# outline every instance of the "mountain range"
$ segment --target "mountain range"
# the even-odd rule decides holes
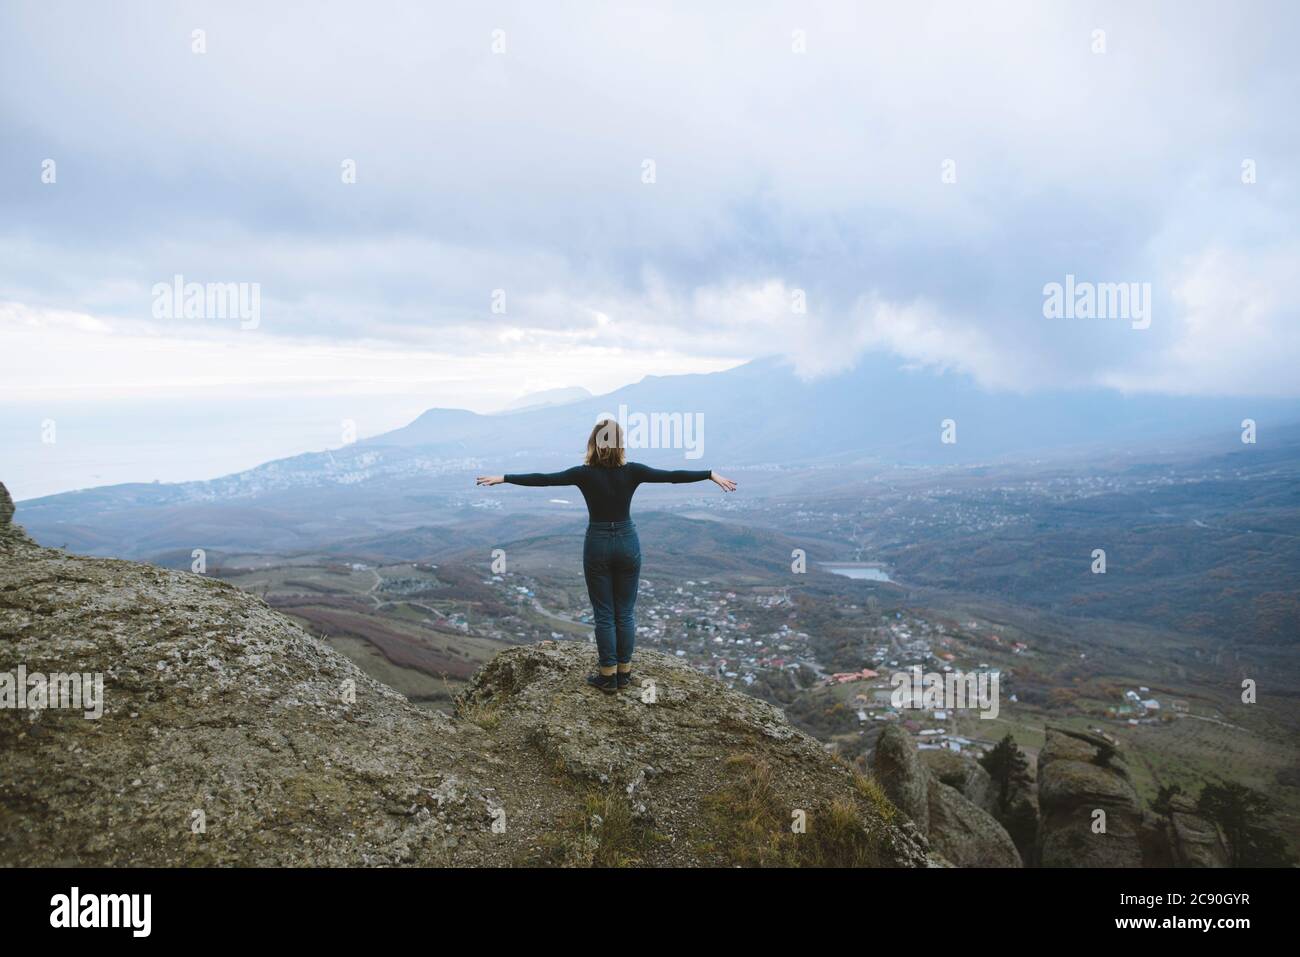
[[[606,395],[584,398],[579,390],[536,395],[523,409],[483,415],[460,409],[431,408],[404,427],[336,449],[294,456],[207,481],[118,484],[25,500],[18,505],[22,520],[36,540],[93,554],[146,557],[168,547],[307,548],[321,541],[479,517],[501,507],[501,500],[472,487],[473,474],[559,469],[580,460],[589,429],[600,414],[612,414],[629,425],[629,457],[662,467],[733,470],[751,474],[750,490],[762,487],[761,476],[789,469],[862,469],[945,466],[1114,454],[1117,450],[1153,454],[1193,442],[1212,452],[1241,449],[1243,421],[1253,420],[1263,442],[1273,429],[1300,421],[1300,399],[1125,395],[1111,390],[1067,390],[1029,395],[987,391],[965,375],[902,367],[886,356],[869,356],[844,375],[806,380],[786,362],[767,358],[713,374],[650,376]],[[638,416],[658,416],[668,427],[637,431]],[[565,500],[563,512],[580,507],[580,501]]]

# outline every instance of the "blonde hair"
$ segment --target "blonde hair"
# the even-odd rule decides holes
[[[618,423],[612,419],[601,419],[594,427],[588,439],[584,464],[610,468],[625,465],[625,451],[622,431]]]

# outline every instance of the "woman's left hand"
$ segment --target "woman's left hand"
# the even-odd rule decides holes
[[[504,483],[504,476],[478,476],[476,479],[476,486],[490,486]]]
[[[735,491],[737,487],[737,483],[715,472],[710,472],[710,479],[726,492],[730,492]]]

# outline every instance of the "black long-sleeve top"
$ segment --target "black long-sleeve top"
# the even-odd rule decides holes
[[[638,463],[629,463],[618,467],[579,465],[557,473],[506,474],[504,482],[524,486],[559,486],[576,485],[582,493],[588,507],[590,522],[614,522],[627,520],[630,516],[630,502],[637,487],[643,483],[685,483],[706,480],[711,477],[711,470],[660,470]]]

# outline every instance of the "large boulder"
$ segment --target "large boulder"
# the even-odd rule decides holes
[[[15,512],[15,507],[11,496],[4,484],[0,481],[0,528],[4,528],[10,526]]]
[[[20,548],[30,548],[32,543],[23,530],[12,522],[15,511],[15,506],[11,496],[4,484],[0,482],[0,555],[12,553],[16,553]]]
[[[961,793],[936,778],[931,778],[928,789],[929,821],[928,836],[932,850],[957,867],[1022,867],[1021,857],[1010,836],[993,816],[965,798]]]
[[[1142,865],[1141,829],[1142,813],[1139,800],[1126,766],[1114,742],[1094,734],[1050,726],[1046,730],[1046,742],[1038,757],[1038,799],[1041,813],[1039,863],[1046,867],[1137,867]],[[1104,830],[1099,830],[1097,822],[1104,819]]]
[[[613,698],[591,693],[584,680],[592,665],[590,649],[579,643],[547,641],[501,653],[478,672],[457,700],[456,717],[490,727],[493,740],[506,749],[535,754],[544,767],[561,768],[573,783],[588,790],[616,788],[627,799],[636,819],[651,824],[659,836],[662,864],[735,864],[734,854],[752,862],[792,863],[803,859],[798,843],[787,841],[797,811],[809,837],[815,837],[834,803],[848,801],[873,839],[879,839],[882,865],[928,865],[924,834],[905,825],[880,787],[827,754],[825,746],[791,726],[782,711],[749,695],[737,693],[670,656],[639,650],[634,688]],[[776,852],[749,857],[726,831],[743,818],[777,822],[782,835],[771,834]]]
[[[990,813],[943,780],[943,775],[967,788],[981,800],[988,800],[989,776],[976,762],[951,752],[951,759],[939,751],[920,752],[912,736],[896,725],[886,725],[878,737],[871,758],[872,771],[892,802],[915,822],[927,836],[932,853],[955,867],[1019,867],[1023,862],[1009,834]]]
[[[893,804],[913,821],[922,833],[929,833],[928,772],[919,759],[916,745],[910,734],[898,726],[890,724],[884,727],[878,737],[871,759],[873,772]]]
[[[1217,868],[1230,866],[1231,856],[1228,842],[1221,828],[1214,822],[1201,815],[1192,799],[1185,794],[1174,794],[1169,801],[1168,812],[1164,814],[1150,813],[1144,817],[1143,848],[1145,867],[1196,867]]]
[[[997,796],[990,776],[974,757],[945,748],[936,748],[920,752],[921,761],[935,778],[958,791],[969,801],[986,812],[994,813]]]

